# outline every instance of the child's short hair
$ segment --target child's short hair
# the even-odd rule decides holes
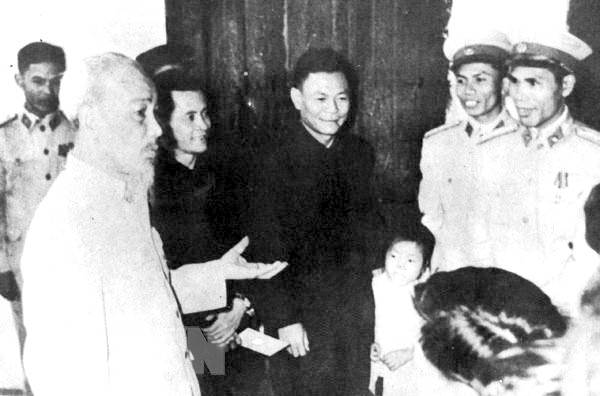
[[[425,227],[419,223],[419,224],[409,226],[399,230],[389,230],[386,232],[387,236],[383,238],[384,242],[382,245],[382,252],[381,256],[384,262],[387,253],[394,245],[400,242],[413,242],[419,246],[421,250],[423,258],[423,265],[419,276],[423,274],[426,270],[430,269],[431,263],[431,259],[435,242],[435,239],[432,233]]]

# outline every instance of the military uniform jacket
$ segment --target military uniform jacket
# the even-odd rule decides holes
[[[490,143],[502,136],[515,134],[519,124],[504,110],[496,120],[484,125],[472,120],[466,120],[442,126],[426,133],[424,137],[420,167],[422,175],[418,197],[419,208],[423,214],[422,223],[435,235],[436,243],[432,259],[432,269],[437,270],[451,270],[469,265],[485,265],[484,258],[476,255],[479,250],[473,247],[472,230],[477,227],[476,223],[485,219],[473,216],[474,202],[481,199],[481,191],[477,182],[481,163],[487,161]]]
[[[13,270],[20,284],[20,279],[18,267],[25,234],[35,210],[59,172],[63,169],[68,151],[73,147],[74,137],[74,129],[64,115],[60,112],[50,114],[39,120],[31,113],[24,111],[0,125],[0,215],[2,220],[0,226],[0,271]]]
[[[560,118],[543,130],[523,128],[518,134],[506,135],[492,142],[491,147],[494,154],[482,169],[481,175],[488,180],[486,196],[478,202],[478,215],[488,219],[486,234],[487,243],[486,247],[495,265],[521,275],[537,284],[559,305],[575,304],[579,297],[579,292],[597,264],[598,256],[588,245],[585,239],[585,220],[583,206],[592,188],[600,182],[600,134],[571,118],[566,108]]]

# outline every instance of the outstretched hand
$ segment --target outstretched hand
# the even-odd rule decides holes
[[[225,279],[252,279],[256,278],[261,279],[269,279],[281,272],[289,264],[286,262],[277,261],[271,264],[257,263],[248,263],[241,255],[245,250],[249,243],[249,238],[246,236],[221,257],[221,261],[223,266]]]

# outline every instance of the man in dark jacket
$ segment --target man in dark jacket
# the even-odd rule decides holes
[[[299,119],[289,123],[278,141],[266,149],[256,177],[251,200],[249,230],[254,258],[264,260],[275,258],[290,261],[290,266],[280,279],[265,286],[262,293],[266,300],[259,312],[268,330],[289,343],[288,354],[281,353],[271,360],[272,378],[277,394],[332,395],[342,392],[344,352],[355,339],[342,335],[341,328],[356,325],[343,319],[351,317],[344,312],[351,294],[344,291],[349,279],[357,275],[350,262],[363,262],[349,257],[363,257],[367,246],[363,233],[372,208],[370,181],[374,160],[372,149],[367,143],[347,130],[348,118],[351,113],[353,72],[347,61],[332,49],[310,49],[299,58],[294,71],[290,97],[299,114]]]

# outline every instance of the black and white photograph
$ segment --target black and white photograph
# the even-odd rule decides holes
[[[0,6],[0,308],[0,395],[42,396],[600,396],[600,1],[584,0],[5,0]]]

